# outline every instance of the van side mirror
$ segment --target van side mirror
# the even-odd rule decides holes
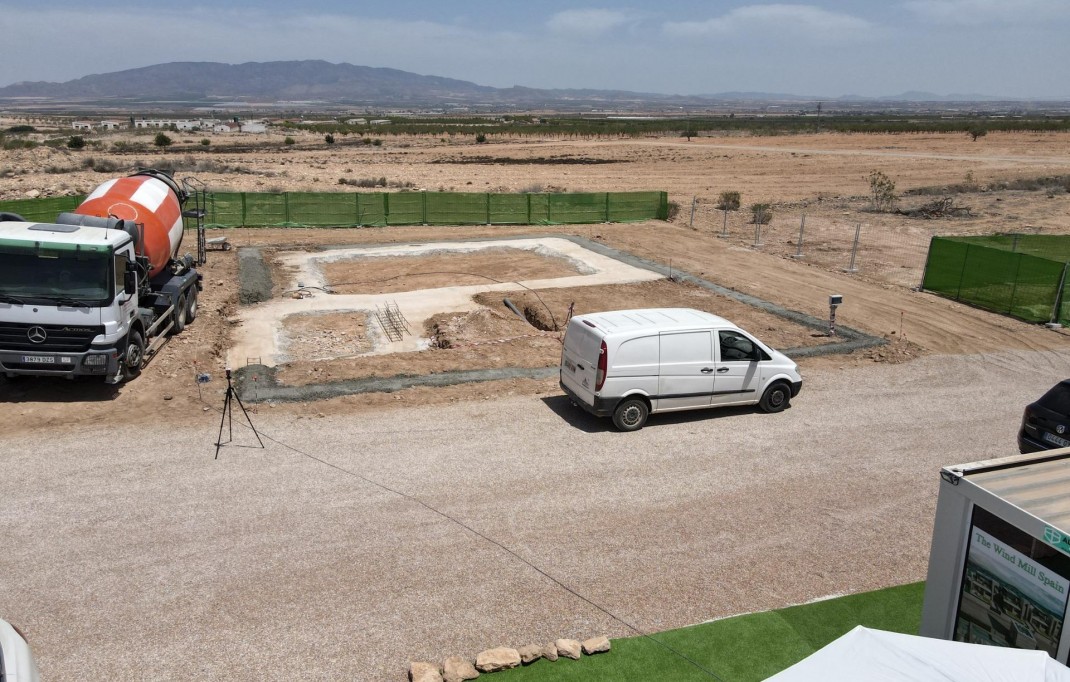
[[[124,293],[128,295],[134,295],[137,291],[137,272],[135,267],[128,266],[124,274],[123,282],[124,286]]]

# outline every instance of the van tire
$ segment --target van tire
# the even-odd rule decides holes
[[[649,414],[649,407],[643,399],[629,398],[621,401],[616,407],[612,417],[614,425],[622,432],[636,431],[642,428],[646,421]]]
[[[789,386],[782,382],[777,382],[768,387],[761,399],[758,406],[764,411],[768,413],[777,413],[789,406],[791,394]]]

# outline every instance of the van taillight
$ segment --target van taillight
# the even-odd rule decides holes
[[[602,388],[606,378],[608,363],[607,354],[607,347],[605,341],[602,341],[601,343],[596,376],[596,385],[595,390],[599,392]]]

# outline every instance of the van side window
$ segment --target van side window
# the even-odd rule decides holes
[[[751,340],[740,334],[732,331],[719,331],[720,361],[754,361],[762,359],[763,353]]]

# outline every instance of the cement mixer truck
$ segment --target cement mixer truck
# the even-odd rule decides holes
[[[163,170],[142,170],[126,178],[111,179],[95,189],[73,212],[60,214],[53,223],[30,222],[11,212],[0,214],[0,372],[10,378],[21,376],[96,377],[113,385],[138,376],[148,353],[154,352],[170,335],[180,333],[197,315],[202,276],[195,270],[193,256],[177,256],[184,232],[183,207],[190,193]]]

